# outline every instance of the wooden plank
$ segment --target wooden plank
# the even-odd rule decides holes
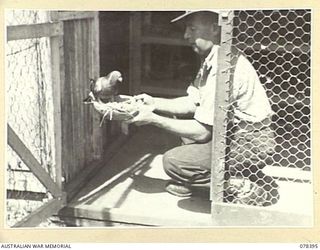
[[[40,223],[44,221],[53,214],[57,213],[58,210],[62,208],[63,203],[63,199],[60,197],[61,198],[51,200],[47,203],[34,211],[29,215],[14,225],[12,226],[15,228],[35,227],[39,225]]]
[[[24,25],[8,26],[7,29],[7,41],[36,38],[46,37],[50,37],[63,35],[63,30],[60,22],[54,22],[52,23],[32,24]]]
[[[89,35],[90,33],[89,40],[89,48],[90,48],[88,53],[91,53],[91,71],[92,77],[96,77],[100,76],[100,67],[99,44],[99,13],[95,12],[94,18],[91,22],[91,26],[89,29]],[[93,155],[93,159],[97,160],[102,157],[103,152],[104,132],[103,134],[104,127],[99,127],[100,121],[100,116],[97,112],[93,112],[92,121],[92,131],[93,129],[92,135]]]
[[[212,141],[211,185],[210,197],[213,203],[219,202],[223,201],[223,196],[225,179],[225,163],[226,133],[227,114],[226,113],[229,104],[228,97],[230,75],[229,68],[231,67],[230,63],[230,56],[227,55],[231,53],[231,41],[230,39],[232,34],[231,13],[227,18],[220,16],[221,34],[221,45],[218,51],[217,80],[213,90],[215,99],[213,112],[214,114]]]
[[[29,150],[20,139],[10,126],[8,123],[7,127],[8,139],[8,143],[12,148],[19,156],[21,159],[30,169],[39,180],[48,190],[54,197],[58,197],[61,196],[61,190],[59,186],[53,181],[49,175],[39,163]]]
[[[55,151],[55,166],[56,182],[58,186],[62,189],[62,163],[63,165],[62,152],[63,148],[62,145],[62,123],[61,106],[62,102],[61,99],[63,95],[64,77],[64,69],[63,46],[63,40],[62,36],[59,36],[50,38],[51,50],[51,60],[52,80],[53,102],[54,131]],[[64,23],[60,22],[61,29],[63,30],[63,24]]]
[[[87,166],[87,163],[91,161],[91,155],[87,149],[91,147],[90,143],[90,139],[89,135],[92,134],[88,128],[88,124],[92,121],[91,120],[88,116],[88,110],[82,102],[83,99],[88,95],[89,87],[89,81],[90,77],[88,65],[88,52],[89,54],[88,47],[89,39],[87,30],[90,28],[91,22],[92,19],[89,20],[85,20],[87,21],[82,25],[82,38],[83,42],[82,47],[83,52],[81,56],[82,56],[82,64],[85,69],[85,70],[81,71],[83,72],[82,77],[82,82],[80,90],[81,105],[82,121],[82,127],[81,125],[82,133],[82,140],[83,148],[82,146],[83,154],[83,167]]]
[[[64,157],[65,161],[64,167],[66,182],[71,178],[72,174],[72,170],[74,163],[74,146],[73,140],[74,134],[73,127],[74,115],[72,111],[73,110],[72,89],[74,79],[74,55],[75,51],[73,33],[74,31],[72,22],[65,22],[64,25],[64,34],[65,32],[64,39],[65,67],[65,74],[64,96],[62,105],[63,109],[62,112],[63,121],[62,119],[63,129],[63,141],[65,149]]]
[[[86,205],[75,207],[69,206],[62,209],[59,213],[60,216],[65,217],[72,217],[80,219],[82,218],[89,219],[115,222],[131,224],[135,224],[147,226],[184,226],[188,225],[197,226],[213,226],[212,222],[209,220],[201,221],[197,221],[196,218],[191,218],[179,219],[160,217],[155,217],[147,213],[143,214],[128,210],[129,209],[124,210],[120,208],[106,208],[102,210],[101,209]]]
[[[13,190],[7,189],[7,193],[6,198],[9,199],[21,199],[25,200],[42,201],[45,197],[46,199],[46,193],[38,192],[27,191],[17,190]]]
[[[88,158],[87,159],[87,163],[93,160],[94,159],[93,142],[93,126],[94,126],[93,122],[92,111],[90,107],[85,107],[87,108],[86,113],[86,121],[87,129],[86,127],[87,134],[86,141],[91,143],[87,146],[86,152],[87,151]],[[87,51],[86,56],[87,74],[89,78],[95,77],[94,76],[91,67],[91,59],[92,55],[91,51],[90,32],[87,32],[87,36],[86,51]],[[89,91],[89,83],[88,81],[85,90],[86,96],[88,95]],[[88,30],[90,30],[91,25],[91,21],[88,27]]]
[[[309,227],[313,225],[313,221],[312,216],[301,214],[288,213],[280,211],[272,210],[272,207],[268,208],[260,207],[255,207],[236,204],[225,204],[222,203],[218,204],[212,204],[212,212],[213,224],[217,226],[278,226],[284,226],[288,227],[293,226],[304,226]]]
[[[51,21],[60,21],[59,18],[59,13],[58,12],[60,11],[53,11],[53,10],[49,12],[50,20]]]
[[[195,198],[190,199],[180,199],[169,195],[164,192],[162,194],[145,192],[139,195],[137,191],[142,186],[148,187],[148,182],[132,181],[125,179],[128,173],[124,176],[119,178],[116,186],[110,186],[93,199],[88,202],[78,203],[70,203],[68,207],[82,210],[80,215],[88,215],[93,219],[111,220],[130,223],[141,223],[150,220],[152,225],[156,225],[162,218],[166,218],[162,222],[164,227],[168,225],[177,226],[177,224],[171,224],[169,217],[177,219],[174,223],[190,221],[187,225],[194,226],[204,222],[209,226],[312,226],[312,184],[299,184],[293,183],[289,184],[285,182],[279,183],[280,187],[281,197],[280,202],[270,207],[258,207],[235,204],[217,204],[217,213],[214,217],[213,221],[210,220],[210,202]],[[192,211],[198,212],[189,218],[186,215],[180,216],[192,207]],[[155,204],[155,200],[163,200],[162,204],[169,212],[158,210],[160,202]],[[151,171],[145,173],[145,176],[161,178],[161,175],[155,174]],[[157,181],[149,181],[149,185],[157,185]],[[177,202],[183,209],[180,211],[176,209]],[[124,182],[128,183],[124,185],[129,189],[124,189],[120,187]],[[142,207],[138,206],[146,200],[149,201]],[[113,191],[116,197],[106,194]],[[297,194],[293,197],[289,197],[293,193]],[[101,182],[102,186],[108,183]],[[151,192],[151,186],[150,189],[144,189]],[[92,187],[87,190],[93,190]],[[304,207],[310,207],[305,210]],[[150,217],[145,219],[144,216]],[[117,210],[112,209],[117,207]],[[190,206],[187,205],[188,201]]]
[[[86,64],[85,59],[85,55],[88,53],[85,46],[88,41],[86,38],[86,31],[88,30],[87,23],[90,21],[87,19],[83,20],[81,20],[79,30],[80,34],[80,38],[81,44],[79,44],[79,48],[80,54],[78,55],[80,68],[79,70],[80,72],[80,78],[78,84],[79,91],[78,96],[80,117],[78,125],[79,127],[79,132],[80,139],[79,137],[80,149],[79,147],[81,157],[80,158],[81,166],[79,167],[83,168],[86,167],[86,159],[85,148],[87,144],[86,143],[85,136],[86,132],[85,128],[87,123],[84,119],[85,113],[84,105],[82,101],[84,98],[84,90],[87,85],[88,80],[85,80],[89,78],[89,77],[86,72],[85,66]]]
[[[94,11],[58,11],[57,14],[57,18],[60,20],[66,21],[69,20],[86,19],[91,19],[95,18],[96,14],[96,12]]]
[[[99,52],[98,48],[99,40],[99,27],[98,12],[91,12],[67,11],[59,12],[51,12],[51,18],[54,20],[64,20],[65,32],[64,40],[65,64],[65,87],[62,99],[62,114],[63,144],[65,149],[62,153],[64,161],[64,169],[66,173],[66,181],[69,182],[76,176],[79,169],[86,165],[87,160],[89,163],[93,157],[100,158],[102,154],[102,147],[103,143],[102,128],[98,127],[100,118],[98,114],[87,108],[89,107],[83,105],[82,100],[88,87],[85,83],[91,78],[99,76]],[[95,136],[97,141],[101,140],[94,149],[95,153],[91,150],[93,144],[91,136],[92,136],[92,127],[99,132]],[[94,124],[89,120],[94,119]]]
[[[74,155],[72,169],[71,174],[73,178],[76,173],[81,169],[81,144],[80,139],[81,135],[79,134],[80,130],[80,121],[81,117],[80,108],[80,101],[79,90],[81,83],[81,77],[82,67],[80,57],[81,53],[85,53],[81,49],[81,45],[83,41],[81,39],[81,24],[82,20],[72,20],[73,26],[74,46],[75,50],[74,57],[74,71],[71,89],[72,100],[73,126],[73,130],[74,134],[73,135]]]
[[[82,26],[82,29],[83,41],[85,41],[83,44],[83,51],[82,55],[83,67],[83,86],[81,86],[81,101],[83,118],[82,123],[83,134],[82,138],[82,142],[84,146],[84,166],[87,166],[88,164],[91,160],[91,155],[92,155],[90,151],[91,145],[91,139],[90,141],[91,131],[90,127],[91,119],[90,112],[88,112],[92,109],[86,105],[83,104],[82,101],[85,97],[87,97],[90,90],[89,85],[90,87],[89,80],[91,77],[89,71],[90,73],[89,64],[89,44],[88,46],[89,40],[89,36],[87,31],[89,28],[91,24],[91,22],[87,22],[85,26]]]
[[[108,220],[98,220],[85,218],[75,217],[71,215],[69,216],[59,215],[56,221],[61,222],[68,227],[118,227],[116,228],[123,227],[139,227],[144,226],[144,227],[149,226],[151,225],[136,224],[132,223],[116,222]]]
[[[71,23],[66,22],[64,25],[64,33],[65,33],[64,37],[65,71],[64,92],[62,96],[62,118],[63,140],[64,148],[63,153],[63,157],[64,161],[63,168],[65,175],[66,183],[70,177],[70,169],[72,164],[73,152],[73,148],[72,139],[73,135],[72,124],[73,119],[71,111],[71,88],[72,72],[71,68],[72,59],[71,55],[74,50],[70,36],[71,30]]]
[[[95,152],[99,152],[99,149],[94,142],[100,135],[101,131],[99,132],[99,121],[99,115],[92,110],[91,107],[87,106],[90,122],[89,121],[90,131],[91,135],[89,140],[90,144],[90,153],[92,157],[91,159],[97,159],[100,157],[96,156]],[[90,78],[94,79],[96,77],[95,72],[93,68],[94,61],[93,48],[93,43],[91,40],[94,31],[90,27],[88,30],[88,66],[89,74]]]
[[[78,76],[78,81],[75,83],[77,84],[76,89],[76,94],[77,104],[76,108],[77,112],[77,120],[76,118],[77,124],[77,137],[78,145],[76,149],[79,163],[76,167],[75,172],[76,173],[82,170],[85,166],[85,159],[84,148],[85,146],[83,125],[84,121],[83,119],[84,115],[84,106],[82,102],[83,99],[82,90],[86,84],[84,80],[85,77],[83,56],[87,52],[84,49],[84,45],[87,41],[84,38],[84,32],[85,32],[83,28],[89,20],[82,19],[84,20],[78,20],[75,31],[78,37],[77,42],[77,51],[76,55],[77,57],[77,61],[76,65],[77,65],[76,71]]]

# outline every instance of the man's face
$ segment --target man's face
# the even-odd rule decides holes
[[[186,28],[185,32],[184,37],[189,43],[193,48],[194,51],[200,55],[205,55],[209,53],[211,49],[214,44],[212,40],[215,34],[214,29],[214,25],[210,23],[203,22],[202,17],[200,16],[193,16],[186,20]]]

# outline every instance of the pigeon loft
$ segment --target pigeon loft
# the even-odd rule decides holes
[[[90,106],[82,103],[88,92],[90,79],[118,69],[124,77],[119,93],[130,96],[144,92],[156,96],[171,98],[186,94],[186,88],[197,71],[200,61],[183,38],[183,26],[169,24],[171,20],[185,12],[179,11],[49,11],[44,15],[35,11],[24,10],[19,18],[7,24],[7,44],[10,51],[6,52],[7,97],[8,125],[7,176],[10,181],[7,192],[8,201],[32,198],[38,202],[41,197],[41,206],[14,226],[27,227],[39,225],[41,218],[46,218],[53,214],[73,226],[159,226],[206,227],[239,226],[308,227],[313,225],[313,186],[311,156],[311,86],[310,64],[311,52],[311,9],[255,10],[231,10],[220,15],[221,37],[217,74],[219,80],[215,90],[214,126],[212,142],[212,181],[209,188],[210,197],[177,198],[165,192],[165,185],[169,178],[162,169],[162,156],[164,152],[181,144],[179,138],[155,127],[130,125],[126,128],[121,121],[135,115],[138,109],[126,112],[118,111],[128,101],[124,95],[113,107],[99,107],[107,120],[113,119],[100,125],[102,116]],[[227,168],[225,162],[227,143],[225,139],[228,104],[228,93],[232,87],[231,48],[236,48],[243,52],[253,63],[267,92],[274,114],[272,123],[276,136],[277,147],[271,163],[263,170],[279,182],[280,201],[276,205],[268,207],[257,207],[225,203],[222,196]],[[27,185],[32,178],[40,180],[41,190]],[[29,12],[32,22],[19,23]],[[42,21],[34,25],[35,16]],[[19,11],[14,11],[11,16],[19,15]],[[41,193],[36,200],[34,194]],[[19,176],[23,181],[16,181]]]

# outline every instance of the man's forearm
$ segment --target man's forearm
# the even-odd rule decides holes
[[[196,106],[188,96],[184,96],[186,97],[181,97],[173,99],[158,98],[154,97],[155,105],[155,110],[169,114],[178,115],[185,115],[192,114],[195,112]]]
[[[194,141],[201,142],[206,142],[210,140],[211,140],[211,126],[206,125],[202,124],[195,120],[181,120],[169,118],[161,116],[154,114],[151,120],[151,124],[166,130],[179,136],[188,138]]]

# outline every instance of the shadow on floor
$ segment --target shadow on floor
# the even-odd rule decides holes
[[[210,214],[211,212],[211,202],[201,197],[192,197],[188,198],[179,200],[177,205],[181,208],[190,211],[200,213],[205,213]]]
[[[79,204],[83,203],[89,205],[113,187],[128,178],[139,170],[145,173],[150,167],[150,163],[156,155],[161,154],[171,148],[175,147],[179,143],[179,139],[157,128],[148,126],[140,127],[133,136],[129,138],[127,143],[106,163],[105,167],[95,174],[85,186],[78,194],[73,201],[74,204]],[[114,180],[114,178],[123,171],[123,175]],[[155,190],[160,190],[160,187],[152,188]],[[144,186],[143,190],[147,190],[147,186]]]
[[[114,179],[110,179],[104,178],[100,179],[89,191],[78,200],[79,203],[82,203],[86,205],[89,205],[93,203],[109,190],[118,184],[122,182],[131,176],[136,172],[140,170],[147,171],[150,167],[150,161],[151,163],[155,155],[149,154],[141,161],[125,171],[118,177]],[[123,193],[119,198],[119,203],[121,203],[117,205],[120,205],[125,198],[128,192],[130,192],[130,188],[128,188],[127,192]]]
[[[140,192],[145,193],[160,193],[165,192],[165,186],[167,182],[167,180],[156,178],[149,177],[142,175],[132,175],[131,177],[134,181],[132,184],[132,188]]]
[[[147,127],[140,130],[128,140],[128,141],[106,164],[85,186],[73,202],[73,206],[81,205],[92,206],[96,209],[95,204],[96,200],[100,207],[103,203],[105,210],[102,209],[101,213],[108,213],[108,208],[120,208],[127,202],[132,190],[147,194],[141,198],[137,202],[144,204],[149,194],[155,194],[166,193],[165,188],[167,181],[166,177],[161,174],[153,176],[146,175],[151,168],[156,167],[161,164],[159,160],[154,161],[155,157],[171,148],[179,145],[179,140],[171,135],[167,134],[160,130]],[[210,214],[210,202],[208,198],[198,197],[192,197],[188,199],[168,199],[168,204],[173,201],[180,208],[186,210],[204,214]],[[132,179],[124,184],[125,189],[118,189],[120,193],[112,193],[110,202],[102,200],[104,196],[129,179]],[[151,174],[157,174],[156,170]],[[168,197],[164,194],[163,198]]]

